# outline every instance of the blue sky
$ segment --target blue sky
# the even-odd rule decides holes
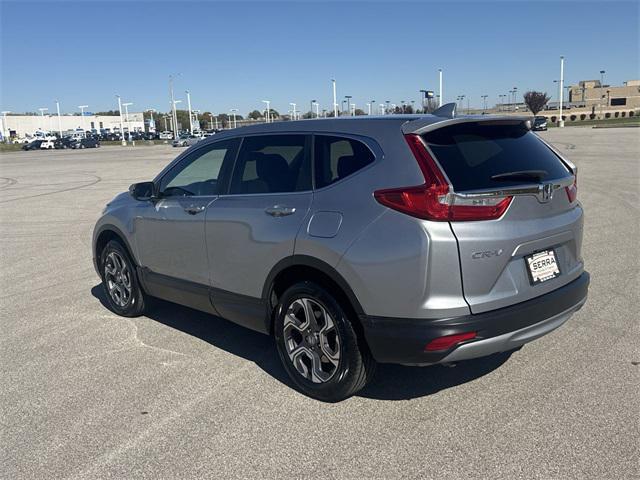
[[[191,91],[193,108],[221,113],[237,107],[242,114],[262,106],[261,99],[271,99],[273,108],[286,112],[293,101],[306,111],[311,99],[317,99],[323,108],[331,108],[331,78],[337,78],[339,99],[348,94],[361,109],[368,100],[419,101],[419,89],[437,89],[437,68],[444,69],[444,97],[447,102],[464,93],[471,99],[471,105],[482,105],[480,96],[487,93],[491,104],[515,85],[521,93],[529,89],[545,90],[556,97],[553,80],[559,78],[559,57],[564,54],[566,83],[599,77],[599,70],[606,69],[606,83],[617,84],[639,76],[639,1],[485,2],[288,2],[89,2],[51,1],[47,3],[2,1],[0,15],[1,70],[0,103],[1,110],[33,111],[42,106],[54,111],[56,97],[65,112],[77,111],[76,105],[88,104],[90,112],[117,108],[116,93],[134,104],[130,110],[150,109],[168,110],[168,75],[180,73],[175,83],[176,97],[184,100],[186,88]]]

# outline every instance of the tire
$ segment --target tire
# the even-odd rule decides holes
[[[146,297],[140,286],[137,276],[135,266],[126,250],[119,241],[111,240],[100,253],[100,267],[103,287],[109,308],[115,313],[121,316],[128,317],[140,316],[145,309]]]
[[[289,287],[282,295],[280,304],[276,308],[276,316],[274,324],[274,332],[277,348],[282,364],[297,388],[307,396],[326,402],[337,402],[348,398],[364,387],[373,376],[376,364],[363,339],[359,338],[354,326],[338,301],[328,292],[312,282],[302,282]]]

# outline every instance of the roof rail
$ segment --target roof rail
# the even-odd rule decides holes
[[[448,103],[441,106],[439,108],[432,112],[432,115],[444,118],[454,118],[456,114],[456,103]]]

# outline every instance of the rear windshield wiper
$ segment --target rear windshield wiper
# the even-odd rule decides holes
[[[520,171],[509,172],[498,174],[491,176],[491,180],[498,181],[521,180],[535,180],[539,181],[548,175],[548,172],[544,170],[524,170]]]

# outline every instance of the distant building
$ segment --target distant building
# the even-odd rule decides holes
[[[600,80],[585,80],[579,82],[577,86],[572,86],[569,90],[569,101],[572,105],[589,107],[602,105],[605,108],[625,107],[630,108],[636,108],[640,107],[640,80],[630,80],[626,82],[621,86],[601,85]]]
[[[6,125],[2,125],[2,134],[12,137],[22,137],[31,136],[38,131],[58,133],[59,129],[63,132],[80,130],[100,132],[105,130],[112,132],[120,130],[120,116],[116,115],[111,116],[103,115],[61,115],[58,123],[58,115],[9,115],[0,118],[2,120],[6,119]],[[122,120],[124,131],[144,131],[145,127],[143,113],[129,113],[127,122],[123,114]]]

